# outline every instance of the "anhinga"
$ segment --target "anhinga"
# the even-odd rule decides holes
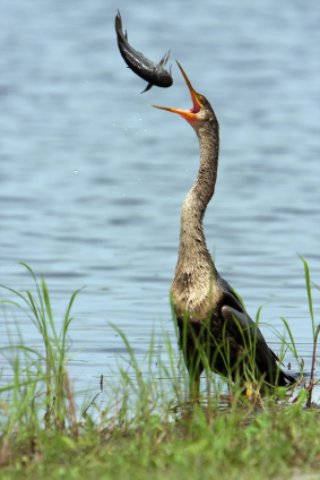
[[[171,290],[172,304],[179,330],[179,342],[190,377],[191,397],[199,397],[200,376],[207,364],[214,371],[230,378],[234,381],[238,378],[243,384],[247,378],[260,379],[264,385],[275,386],[285,386],[295,381],[278,367],[278,358],[268,346],[257,325],[253,322],[230,286],[218,273],[207,248],[202,222],[206,208],[214,192],[217,176],[219,148],[219,124],[213,109],[205,97],[194,90],[185,72],[179,63],[178,64],[190,92],[193,106],[188,110],[158,106],[154,107],[178,114],[188,121],[196,133],[199,140],[200,150],[200,164],[197,177],[182,205],[179,254]]]

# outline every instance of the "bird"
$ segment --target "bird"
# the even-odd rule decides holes
[[[208,204],[214,194],[217,177],[219,154],[219,124],[215,113],[207,98],[195,90],[181,65],[177,63],[191,95],[192,106],[190,110],[153,105],[156,108],[178,114],[189,123],[198,137],[200,154],[199,168],[197,176],[182,205],[178,259],[170,293],[173,312],[179,335],[179,344],[190,379],[190,398],[200,399],[200,376],[207,367],[214,372],[230,379],[233,383],[239,380],[239,384],[243,386],[248,382],[255,381],[268,388],[291,385],[296,380],[279,366],[279,359],[267,344],[256,322],[251,319],[239,297],[227,281],[220,276],[207,247],[203,224],[204,215]]]

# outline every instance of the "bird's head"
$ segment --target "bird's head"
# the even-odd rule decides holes
[[[156,108],[179,114],[181,116],[190,123],[193,128],[197,131],[200,127],[209,121],[216,120],[215,115],[211,106],[206,98],[201,94],[195,91],[189,79],[186,74],[181,65],[177,62],[179,68],[183,76],[189,90],[191,97],[192,102],[192,106],[190,110],[185,110],[177,108],[165,107],[156,105],[152,105]]]

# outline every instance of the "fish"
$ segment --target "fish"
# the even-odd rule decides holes
[[[164,68],[169,59],[170,54],[170,50],[165,54],[158,64],[156,64],[147,58],[140,52],[136,50],[129,44],[127,31],[123,32],[121,15],[119,9],[115,18],[115,28],[117,36],[117,41],[120,53],[126,63],[131,70],[149,83],[141,93],[148,91],[152,86],[156,86],[165,88],[170,87],[173,83],[173,79],[171,73],[171,66],[169,71]]]

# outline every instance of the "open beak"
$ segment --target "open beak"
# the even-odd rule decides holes
[[[185,110],[176,108],[166,107],[156,105],[152,105],[156,108],[160,109],[179,114],[188,121],[193,121],[197,119],[197,115],[201,109],[202,105],[201,100],[200,101],[201,96],[196,92],[192,86],[190,81],[187,76],[179,62],[177,61],[178,66],[183,76],[188,88],[190,93],[193,106],[190,110]]]

